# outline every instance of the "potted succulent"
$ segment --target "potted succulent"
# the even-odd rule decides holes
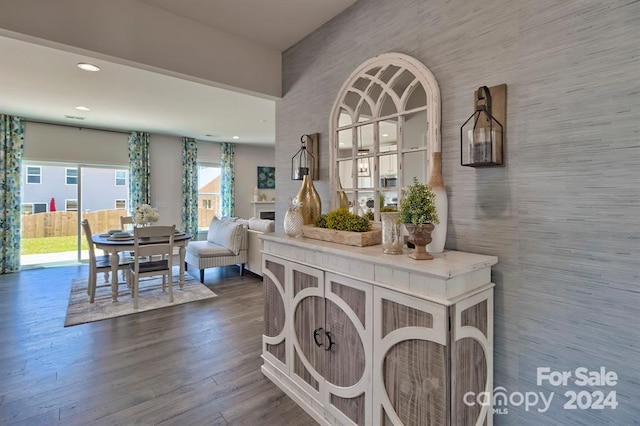
[[[403,198],[400,204],[400,217],[406,228],[409,235],[409,241],[415,245],[415,251],[409,255],[411,258],[422,260],[433,259],[433,256],[426,251],[426,245],[431,242],[431,233],[436,225],[439,221],[436,209],[435,200],[435,195],[430,186],[425,184],[419,183],[415,176],[413,182],[406,191],[403,189]]]

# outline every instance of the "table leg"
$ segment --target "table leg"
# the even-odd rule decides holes
[[[111,255],[110,259],[111,263],[111,287],[112,301],[113,303],[117,302],[118,288],[118,274],[119,256],[117,251],[114,251]]]
[[[184,284],[185,262],[185,258],[186,252],[185,248],[182,244],[179,248],[179,256],[180,260],[179,265],[180,270],[179,275],[179,288],[183,288]]]

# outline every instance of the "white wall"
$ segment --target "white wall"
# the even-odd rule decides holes
[[[169,13],[163,10],[135,0],[113,0],[106,2],[78,0],[22,0],[2,2],[2,12],[0,16],[0,34],[73,52],[93,52],[95,57],[155,71],[225,88],[234,88],[245,93],[260,94],[273,98],[281,96],[281,55],[279,51],[261,46],[242,38]]]
[[[31,122],[26,121],[24,158],[28,160],[106,165],[128,165],[128,134],[122,133]],[[160,224],[182,226],[181,214],[182,192],[182,137],[168,135],[150,134],[150,181],[151,203],[160,213]],[[236,145],[235,154],[236,196],[236,216],[248,218],[254,214],[251,202],[254,188],[257,184],[257,166],[275,166],[275,147]],[[198,160],[220,164],[220,143],[198,141]],[[275,195],[275,190],[260,190],[271,200]]]
[[[247,218],[253,216],[253,206],[249,203],[252,201],[254,188],[257,186],[257,166],[268,166],[275,167],[275,148],[270,148],[245,145],[237,145],[235,150],[236,180],[235,188],[236,192],[236,216]],[[266,195],[268,200],[272,200],[276,195],[276,189],[260,189],[259,192]]]

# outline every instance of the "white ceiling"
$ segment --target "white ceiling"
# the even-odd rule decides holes
[[[132,130],[191,137],[202,140],[257,144],[275,144],[275,101],[181,79],[128,66],[10,38],[0,37],[0,57],[4,58],[0,66],[0,112],[31,120],[85,127],[126,131]],[[179,0],[138,0],[141,2],[272,48],[282,51],[291,46],[351,5],[356,0]],[[85,72],[76,67],[77,62],[91,62],[101,67],[101,72]],[[76,105],[89,107],[90,111],[75,110]],[[84,117],[79,120],[64,116]]]

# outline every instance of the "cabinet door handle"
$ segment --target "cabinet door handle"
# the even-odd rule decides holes
[[[318,341],[318,336],[323,329],[322,327],[315,329],[313,333],[313,336],[316,346],[320,347],[324,346],[322,345],[324,344]]]
[[[325,333],[329,341],[329,345],[325,348],[325,351],[331,351],[332,346],[336,343],[332,341],[331,334],[331,333],[327,331],[325,331]]]

